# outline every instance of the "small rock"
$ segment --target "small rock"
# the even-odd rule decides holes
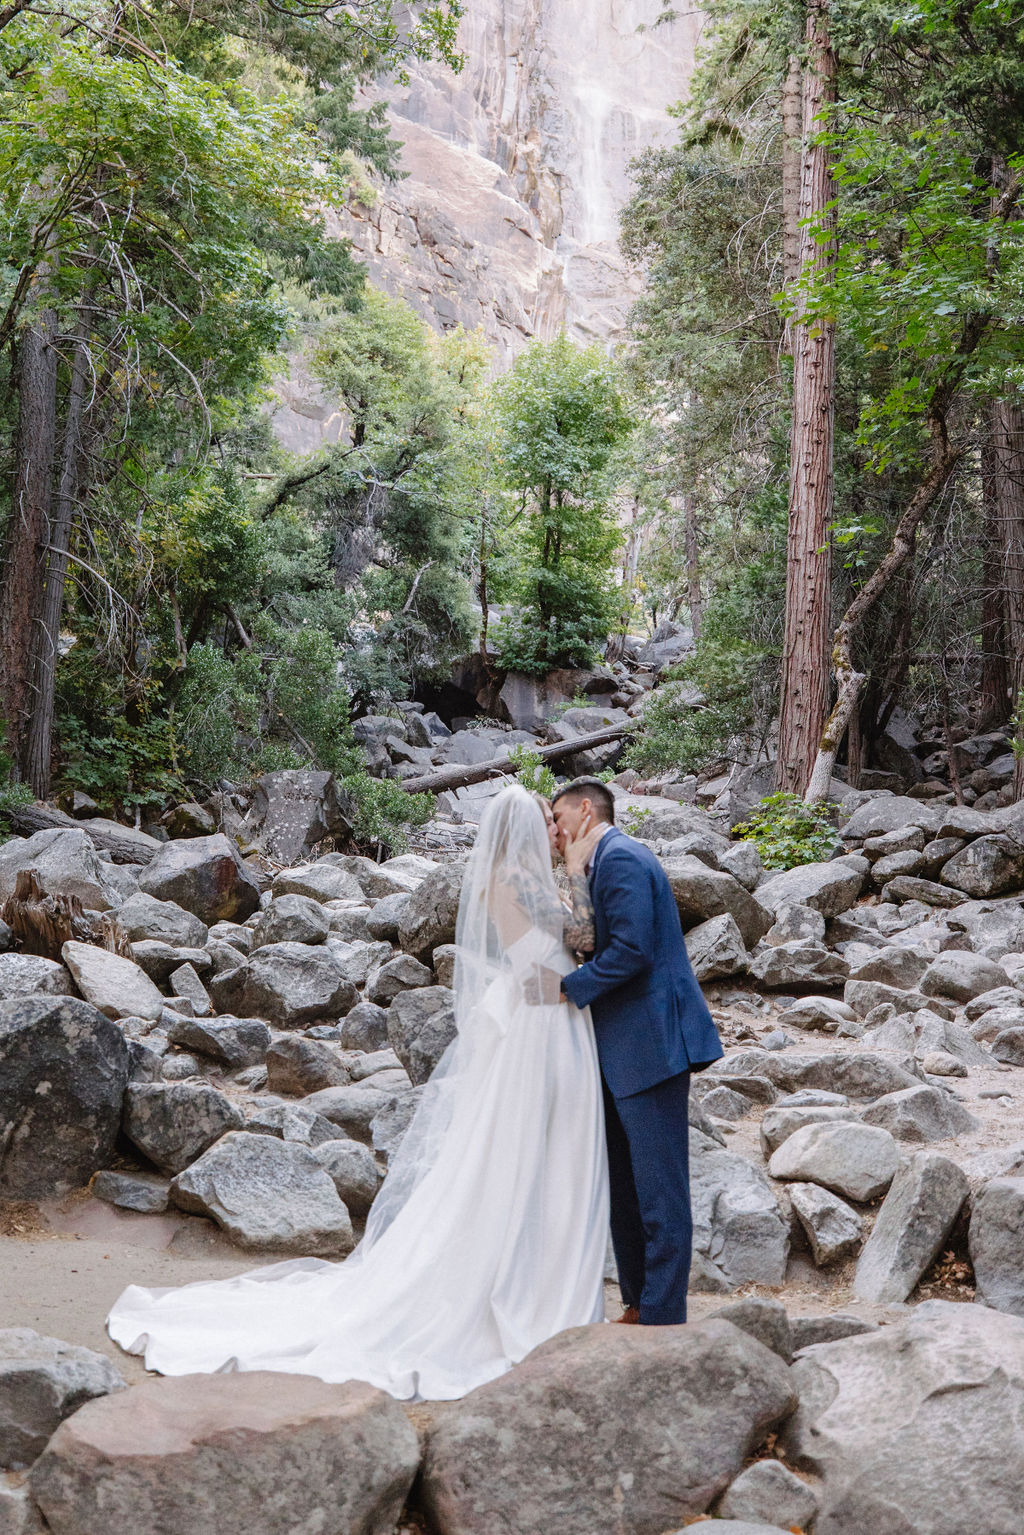
[[[693,927],[685,934],[685,945],[696,980],[702,982],[743,973],[747,968],[749,958],[733,914],[726,912]]]
[[[799,904],[811,906],[827,919],[849,910],[861,893],[869,866],[867,860],[857,856],[847,856],[824,863],[805,864],[770,876],[757,887],[757,901],[775,915],[785,905]]]
[[[822,942],[826,932],[826,919],[814,907],[796,903],[783,903],[776,908],[774,922],[764,936],[764,941],[772,945],[796,941]]]
[[[720,1519],[743,1520],[756,1524],[771,1521],[783,1530],[808,1527],[817,1513],[818,1499],[815,1490],[776,1460],[759,1460],[744,1470],[729,1487],[717,1506]]]
[[[857,1122],[860,1116],[856,1109],[847,1105],[809,1105],[805,1106],[775,1107],[764,1114],[760,1128],[760,1142],[763,1153],[767,1158],[794,1133],[808,1125]]]
[[[842,985],[848,973],[848,967],[844,959],[826,948],[824,944],[808,940],[797,940],[765,947],[757,951],[750,960],[749,970],[752,977],[768,989],[801,986]]]
[[[914,876],[898,875],[888,881],[885,887],[886,900],[890,902],[921,902],[929,906],[948,909],[954,908],[964,903],[969,898],[960,891],[930,880]]]
[[[877,1127],[852,1123],[824,1124],[808,1124],[787,1138],[771,1157],[768,1170],[773,1178],[817,1183],[857,1202],[867,1202],[884,1193],[891,1183],[899,1164],[899,1155],[895,1140],[888,1132]]]
[[[252,931],[252,948],[256,949],[265,945],[288,942],[316,945],[324,942],[330,930],[329,918],[321,902],[302,895],[289,893],[277,897],[263,910]]]
[[[925,1051],[920,1058],[922,1068],[927,1075],[942,1077],[967,1077],[969,1073],[968,1068],[962,1061],[945,1051]]]
[[[105,949],[69,939],[61,949],[62,958],[84,998],[108,1017],[114,1019],[131,1016],[157,1020],[164,1006],[164,1000],[157,988],[141,968],[132,961]]]
[[[863,1122],[884,1128],[898,1140],[915,1143],[925,1143],[949,1138],[979,1129],[978,1121],[960,1104],[946,1092],[924,1083],[882,1096],[862,1111]]]
[[[913,1154],[898,1170],[858,1262],[853,1287],[857,1296],[875,1303],[896,1303],[905,1301],[940,1252],[968,1195],[968,1178],[956,1163],[936,1152],[924,1151]]]
[[[751,1099],[727,1086],[719,1086],[707,1093],[701,1101],[701,1106],[705,1112],[718,1118],[733,1122],[738,1120],[750,1112],[752,1104]]]
[[[338,1137],[338,1130],[329,1120],[306,1103],[289,1103],[268,1097],[255,1105],[251,1110],[243,1128],[249,1133],[270,1135],[283,1140],[315,1148]]]
[[[372,1153],[368,1147],[356,1141],[335,1139],[320,1143],[314,1150],[314,1154],[331,1178],[340,1197],[352,1215],[362,1218],[367,1214],[380,1187],[382,1177]]]
[[[409,896],[400,916],[398,940],[403,950],[425,963],[429,960],[434,949],[440,945],[454,942],[456,920],[465,866],[458,864],[444,864],[436,867]]]
[[[969,1249],[974,1272],[978,1302],[995,1310],[1024,1317],[1024,1177],[994,1177],[975,1195],[969,1230]]]
[[[370,1128],[370,1138],[373,1149],[389,1161],[397,1151],[413,1118],[422,1096],[423,1087],[417,1087],[410,1091],[389,1096],[373,1118]]]
[[[270,1046],[271,1038],[269,1028],[259,1019],[227,1016],[214,1019],[177,1019],[168,1030],[167,1037],[172,1045],[195,1051],[231,1069],[262,1064]]]
[[[0,1330],[0,1470],[22,1469],[35,1461],[60,1423],[91,1399],[123,1390],[125,1383],[119,1370],[104,1355],[22,1328]]]
[[[388,1047],[387,1014],[385,1009],[367,1001],[357,1003],[342,1020],[340,1041],[344,1049],[361,1051],[369,1053]]]
[[[134,894],[117,909],[117,923],[131,943],[143,941],[159,941],[173,948],[201,948],[207,943],[208,933],[207,925],[194,915],[173,902],[160,900],[140,890]]]
[[[404,894],[395,894],[376,901],[366,920],[366,928],[368,936],[373,939],[397,942],[401,923],[411,896]]]
[[[172,1181],[171,1198],[180,1209],[212,1217],[241,1248],[327,1257],[342,1257],[355,1245],[350,1218],[329,1175],[307,1147],[270,1136],[232,1130]]]
[[[709,1316],[727,1321],[755,1338],[789,1364],[792,1359],[792,1342],[788,1316],[783,1304],[777,1300],[759,1297],[749,1297],[732,1302],[710,1314]]]
[[[381,1007],[387,1007],[403,991],[432,986],[434,978],[432,970],[408,954],[400,954],[382,965],[366,982],[366,996],[368,1001]]]
[[[121,1208],[142,1213],[162,1213],[167,1210],[169,1203],[169,1181],[151,1174],[102,1170],[96,1174],[91,1183],[91,1193],[97,1198]]]
[[[350,1137],[368,1144],[372,1143],[372,1125],[377,1115],[394,1102],[396,1095],[390,1091],[383,1091],[364,1082],[357,1085],[324,1089],[307,1097],[302,1107],[312,1109]]]
[[[286,869],[275,877],[272,887],[272,894],[275,899],[291,894],[299,895],[320,903],[344,899],[362,903],[363,895],[358,880],[342,866],[335,863],[335,855],[329,855],[315,862]]]
[[[863,1241],[863,1222],[861,1216],[835,1194],[813,1183],[791,1183],[788,1190],[793,1208],[808,1239],[816,1267],[824,1267],[856,1252]]]
[[[438,946],[434,951],[432,957],[432,964],[437,983],[450,988],[453,984],[457,947],[453,944],[444,944]]]
[[[842,1023],[853,1021],[856,1017],[854,1010],[844,1002],[831,997],[811,995],[797,1000],[780,1014],[780,1024],[825,1033],[836,1033]]]
[[[197,1018],[209,1016],[212,1010],[211,1000],[199,976],[191,964],[185,964],[173,971],[169,978],[169,987],[173,997],[177,999],[184,999],[190,1002],[192,1006],[193,1016]]]
[[[399,993],[391,1004],[387,1017],[389,1042],[413,1082],[419,1084],[427,1081],[447,1047],[456,1037],[452,992],[446,987],[429,986]]]
[[[1012,890],[1019,890],[1024,883],[1024,847],[1009,835],[979,836],[943,865],[940,875],[941,882],[975,898],[990,898]]]
[[[129,1087],[125,1096],[124,1129],[130,1141],[163,1172],[173,1175],[183,1170],[226,1132],[240,1128],[245,1120],[239,1108],[208,1083],[135,1084]]]
[[[947,951],[934,959],[921,978],[920,989],[928,997],[944,997],[963,1003],[988,991],[1007,984],[1006,974],[998,965],[980,955],[965,952]]]
[[[61,962],[30,954],[8,952],[0,954],[0,1001],[38,995],[67,996],[73,995],[74,987],[70,973]]]
[[[895,988],[906,989],[915,988],[930,965],[931,957],[921,951],[901,945],[888,945],[880,949],[873,950],[870,956],[856,964],[851,964],[849,972],[850,979],[856,981],[876,981]]]
[[[350,1080],[349,1072],[338,1054],[330,1045],[318,1040],[300,1037],[287,1037],[276,1040],[265,1054],[270,1092],[302,1096],[327,1088],[346,1085]]]
[[[994,1060],[1012,1066],[1024,1066],[1024,1027],[1011,1027],[1000,1032],[992,1043],[992,1056]]]

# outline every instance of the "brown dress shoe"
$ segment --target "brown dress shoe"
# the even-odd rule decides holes
[[[636,1325],[639,1324],[639,1310],[634,1306],[627,1306],[620,1317],[615,1319],[617,1323],[622,1324]]]

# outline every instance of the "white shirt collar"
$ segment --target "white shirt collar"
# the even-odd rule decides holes
[[[593,858],[597,847],[607,832],[613,829],[612,823],[605,823],[600,832],[597,843],[591,853],[586,866],[586,872],[589,873],[592,866]]]

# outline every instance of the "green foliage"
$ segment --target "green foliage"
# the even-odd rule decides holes
[[[837,808],[831,804],[808,805],[798,795],[777,793],[764,798],[744,822],[734,827],[734,836],[754,843],[766,870],[786,870],[803,864],[826,861],[841,842],[828,816]]]
[[[629,807],[620,819],[621,828],[629,835],[637,836],[652,816],[653,812],[651,808],[645,807]]]
[[[354,806],[353,829],[357,842],[381,847],[392,857],[406,850],[408,843],[405,829],[424,824],[433,816],[436,803],[434,796],[425,793],[409,794],[396,781],[376,779],[361,770],[344,775],[341,786],[351,795]]]
[[[598,347],[577,348],[563,332],[551,343],[533,342],[494,388],[494,414],[499,472],[506,489],[518,498],[520,516],[493,571],[492,594],[513,605],[514,614],[496,635],[501,666],[536,674],[560,665],[584,666],[593,660],[612,623],[617,603],[611,585],[612,562],[622,537],[607,502],[613,488],[606,475],[615,449],[633,430],[622,381],[615,367]]]
[[[549,798],[557,791],[557,781],[553,772],[543,761],[539,754],[525,743],[520,743],[512,748],[508,755],[518,782],[528,789],[533,790]]]
[[[33,797],[27,785],[9,781],[14,765],[13,759],[5,747],[6,732],[4,721],[0,717],[0,844],[10,839],[10,827],[7,812],[20,804],[30,803]]]
[[[667,681],[655,692],[641,717],[640,726],[626,748],[623,765],[648,774],[674,769],[686,773],[697,771],[720,759],[734,757],[740,749],[761,746],[769,724],[773,696],[771,669],[766,670],[764,654],[749,646],[704,641],[695,655],[673,668]]]

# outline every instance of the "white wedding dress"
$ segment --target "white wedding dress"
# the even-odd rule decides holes
[[[147,1367],[168,1375],[234,1369],[297,1372],[331,1381],[364,1380],[400,1398],[453,1399],[496,1377],[558,1331],[603,1319],[602,1284],[608,1225],[608,1198],[599,1072],[589,1016],[566,1002],[530,1006],[523,985],[546,969],[565,974],[574,964],[561,939],[563,911],[554,888],[544,817],[532,796],[516,786],[495,797],[484,819],[464,883],[456,940],[455,1009],[458,1034],[432,1077],[370,1215],[364,1240],[341,1264],[310,1258],[281,1262],[231,1279],[160,1290],[128,1287],[107,1318],[110,1336],[129,1352],[144,1354]]]

